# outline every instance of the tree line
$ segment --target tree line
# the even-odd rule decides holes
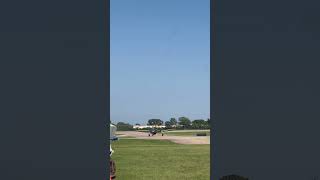
[[[148,125],[155,126],[160,126],[164,125],[167,129],[177,128],[175,129],[209,129],[211,128],[210,123],[210,118],[209,118],[206,120],[202,119],[198,119],[191,121],[189,118],[185,117],[179,117],[177,121],[176,118],[172,118],[168,121],[165,121],[165,122],[160,119],[152,119],[148,120]]]
[[[209,129],[211,128],[211,124],[210,119],[209,117],[207,120],[202,119],[198,119],[191,121],[189,118],[185,117],[179,117],[178,120],[175,118],[170,118],[170,120],[166,121],[164,121],[160,119],[149,119],[147,123],[148,125],[156,127],[164,125],[166,129]],[[127,131],[134,130],[133,125],[129,124],[130,123],[118,122],[116,125],[118,130],[121,131]],[[137,123],[136,125],[141,125]]]

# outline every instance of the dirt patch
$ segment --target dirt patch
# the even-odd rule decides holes
[[[166,136],[168,135],[161,136],[161,133],[153,136],[148,136],[148,133],[144,132],[130,131],[118,131],[118,133],[124,136],[128,136],[137,138],[138,139],[154,139],[165,140],[169,140],[176,143],[181,144],[210,144],[210,138],[209,136],[199,137],[181,136]],[[119,137],[121,137],[120,135]]]

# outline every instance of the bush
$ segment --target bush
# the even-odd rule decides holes
[[[134,130],[132,125],[131,125],[127,123],[119,122],[117,125],[117,131],[130,131]]]
[[[196,136],[207,136],[207,135],[204,131],[204,134],[202,131],[201,133],[197,133]]]

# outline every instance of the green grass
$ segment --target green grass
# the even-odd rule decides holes
[[[210,136],[210,132],[209,130],[207,131],[199,130],[201,131],[194,130],[196,131],[186,131],[182,130],[180,131],[176,130],[178,131],[171,131],[165,132],[166,135],[179,136],[196,136],[197,133],[203,133],[205,132],[207,136]]]
[[[117,138],[120,138],[118,139],[131,138],[136,138],[132,136],[122,136]]]
[[[111,158],[116,161],[117,177],[118,180],[210,180],[210,145],[186,145],[176,144],[170,141],[156,140],[128,139],[124,139],[119,141],[112,143],[112,147],[115,151]]]
[[[135,131],[142,132],[149,132],[149,130],[137,130]]]

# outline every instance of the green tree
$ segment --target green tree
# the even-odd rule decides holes
[[[117,126],[117,130],[122,131],[129,131],[134,130],[132,125],[131,125],[127,123],[122,122],[118,122],[116,126]]]
[[[171,122],[170,121],[166,121],[165,124],[166,128],[168,128],[168,129],[172,127]]]
[[[207,123],[208,122],[202,119],[199,119],[197,120],[192,121],[192,128],[197,129],[204,129],[208,127]]]
[[[163,121],[159,119],[149,119],[148,121],[148,125],[155,126],[161,126],[163,123]]]
[[[189,128],[191,124],[191,121],[186,117],[181,117],[177,120],[179,120],[179,125],[181,125],[185,130],[185,128]]]
[[[209,117],[207,120],[208,129],[209,128],[211,128],[211,122]]]
[[[175,126],[174,127],[177,125],[177,120],[175,118],[171,118],[170,121],[171,126]]]

